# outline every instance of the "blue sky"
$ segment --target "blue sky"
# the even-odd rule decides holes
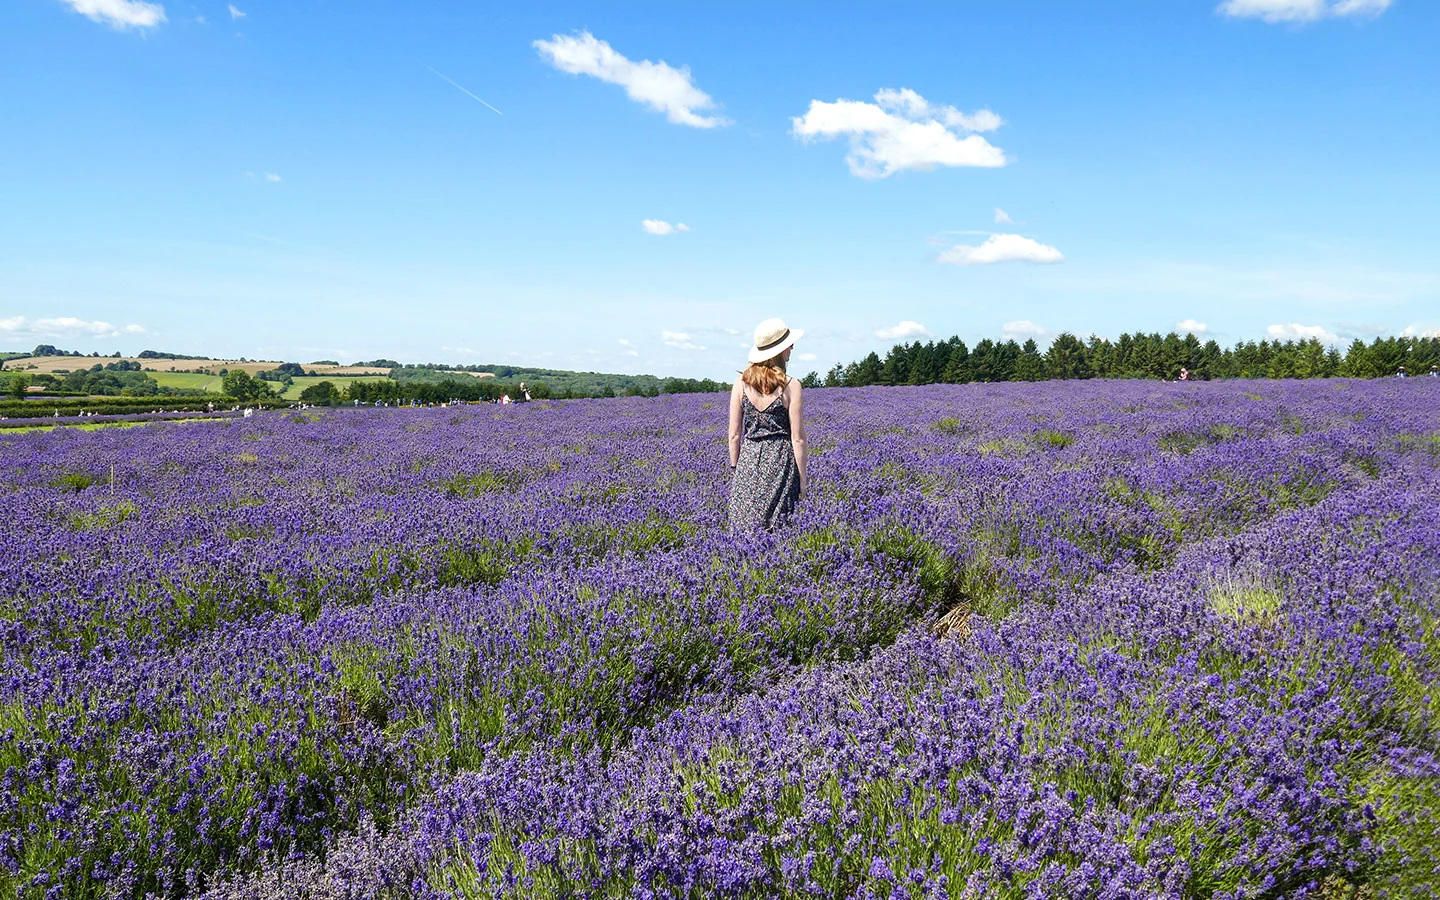
[[[1190,329],[1221,341],[1315,334],[1328,341],[1440,329],[1440,168],[1435,163],[1440,127],[1440,4],[1409,0],[1139,0],[1127,2],[618,4],[328,3],[309,0],[10,0],[0,15],[0,350],[50,343],[88,351],[155,349],[250,358],[483,362],[722,377],[740,367],[755,322],[774,315],[808,331],[791,368],[821,370],[911,337],[1016,337]]]

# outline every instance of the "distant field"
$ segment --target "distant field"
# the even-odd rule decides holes
[[[201,390],[211,393],[222,393],[222,378],[217,375],[211,375],[173,372],[152,372],[145,373],[150,377],[154,378],[160,387],[195,390]]]
[[[364,381],[369,382],[390,380],[385,376],[381,375],[346,377],[332,375],[330,376],[305,376],[294,378],[292,386],[281,395],[285,399],[299,399],[301,393],[305,388],[323,381],[329,381],[342,391],[350,381]]]
[[[185,359],[181,360],[99,357],[56,357],[21,358],[6,367],[7,371],[43,373],[65,370],[89,369],[96,364],[107,365],[121,360],[141,363],[142,370],[155,374],[169,373],[179,375],[187,374],[178,370],[218,373],[220,369],[242,369],[252,376],[259,372],[276,368],[280,361],[241,361],[218,359]],[[305,366],[306,370],[334,376],[373,375],[386,375],[390,371],[385,368],[345,366]]]

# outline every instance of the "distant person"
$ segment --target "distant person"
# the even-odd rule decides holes
[[[1187,382],[1191,380],[1190,374],[1187,368],[1181,367],[1178,380],[1182,382]]]
[[[1398,378],[1406,378],[1408,375],[1406,367],[1402,364],[1398,369],[1396,376]]]
[[[521,381],[519,387],[524,401],[531,401],[531,394],[525,382]]]
[[[806,440],[802,414],[802,389],[800,383],[786,374],[792,347],[803,331],[789,329],[781,319],[767,319],[756,328],[747,366],[733,385],[729,409],[729,461],[733,471],[727,522],[732,529],[770,528],[790,515],[807,490]]]
[[[512,401],[508,394],[502,394],[500,401],[499,401],[501,405],[507,405],[512,403]]]
[[[1429,377],[1435,378],[1440,376],[1440,365],[1432,365],[1429,372]]]

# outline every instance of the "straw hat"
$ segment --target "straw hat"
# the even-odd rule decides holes
[[[760,363],[776,357],[792,346],[804,334],[803,330],[788,328],[780,318],[771,318],[760,323],[756,328],[754,336],[754,345],[748,354],[748,362],[753,363]]]

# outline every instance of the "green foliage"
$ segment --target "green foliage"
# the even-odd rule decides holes
[[[97,483],[100,479],[93,474],[81,472],[73,472],[60,476],[51,483],[55,487],[78,493]]]
[[[1280,610],[1282,599],[1278,591],[1264,584],[1251,581],[1228,581],[1214,585],[1208,593],[1212,606],[1218,614],[1243,625],[1267,625],[1274,622]]]
[[[1075,437],[1070,434],[1051,429],[1043,429],[1035,434],[1035,440],[1040,446],[1055,449],[1062,449],[1071,445],[1075,441]]]
[[[499,473],[489,470],[467,475],[457,475],[447,480],[441,487],[449,495],[472,497],[514,489],[519,483],[519,479],[510,473]]]
[[[77,513],[71,516],[69,522],[71,529],[77,531],[107,531],[116,527],[138,514],[139,509],[133,502],[126,500],[110,505],[103,505],[90,512]]]

